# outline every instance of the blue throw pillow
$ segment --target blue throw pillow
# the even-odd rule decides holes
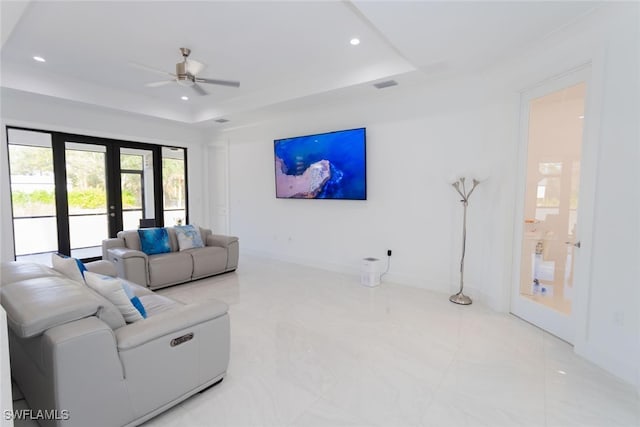
[[[86,267],[80,259],[74,258],[83,277],[84,279],[84,272],[88,270],[87,269]]]
[[[122,287],[133,306],[135,307],[143,318],[147,318],[146,310],[143,305],[139,298],[134,294],[131,288],[127,282],[122,282]]]
[[[135,308],[139,311],[143,318],[147,318],[147,314],[145,309],[142,303],[138,297],[134,295],[134,297],[130,299],[131,302]]]
[[[169,236],[166,228],[150,228],[146,229],[139,229],[138,232],[141,244],[141,250],[148,255],[151,255],[171,252],[171,249],[169,241]]]

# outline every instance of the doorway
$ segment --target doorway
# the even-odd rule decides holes
[[[7,136],[11,185],[15,257],[19,260],[50,264],[51,253],[57,252],[87,261],[101,258],[101,240],[114,236],[122,229],[137,229],[142,219],[162,227],[167,213],[163,201],[168,194],[163,181],[174,183],[170,188],[179,187],[180,219],[187,222],[186,197],[187,192],[186,173],[186,148],[165,148],[164,146],[30,129],[7,127]],[[172,159],[164,159],[166,149],[172,153]],[[171,169],[165,166],[166,161],[176,162]]]
[[[570,343],[574,341],[573,315],[575,288],[581,284],[574,281],[576,265],[581,245],[579,229],[580,185],[583,136],[587,90],[586,71],[582,70],[555,80],[523,94],[521,110],[523,119],[521,133],[523,155],[521,164],[526,172],[521,190],[520,207],[516,219],[517,229],[515,247],[519,249],[518,254],[514,259],[514,287],[511,307],[513,313]]]

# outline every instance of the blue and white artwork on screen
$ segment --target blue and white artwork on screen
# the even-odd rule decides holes
[[[353,129],[298,137],[274,140],[276,187],[276,198],[335,199],[366,200],[366,128]]]

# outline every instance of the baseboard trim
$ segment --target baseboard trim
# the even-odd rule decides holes
[[[633,364],[620,359],[609,353],[603,351],[587,343],[576,343],[574,347],[575,353],[591,362],[627,383],[635,387],[637,393],[640,397],[640,369]]]
[[[320,260],[279,254],[247,248],[243,248],[240,252],[243,255],[247,255],[305,266],[339,273],[352,276],[357,283],[360,275],[359,265],[331,263]],[[446,294],[450,294],[450,285],[446,283],[436,282],[430,282],[424,277],[417,277],[390,272],[382,278],[382,283],[392,283]]]

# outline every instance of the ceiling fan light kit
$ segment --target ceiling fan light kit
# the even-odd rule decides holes
[[[183,61],[176,63],[176,74],[156,69],[142,64],[131,64],[138,68],[170,76],[173,79],[156,82],[147,83],[146,87],[159,87],[174,82],[183,87],[190,87],[199,95],[204,96],[209,94],[197,83],[212,84],[238,88],[241,84],[236,81],[196,77],[200,72],[206,68],[206,65],[198,61],[189,58],[191,51],[189,48],[179,48],[183,57]]]

